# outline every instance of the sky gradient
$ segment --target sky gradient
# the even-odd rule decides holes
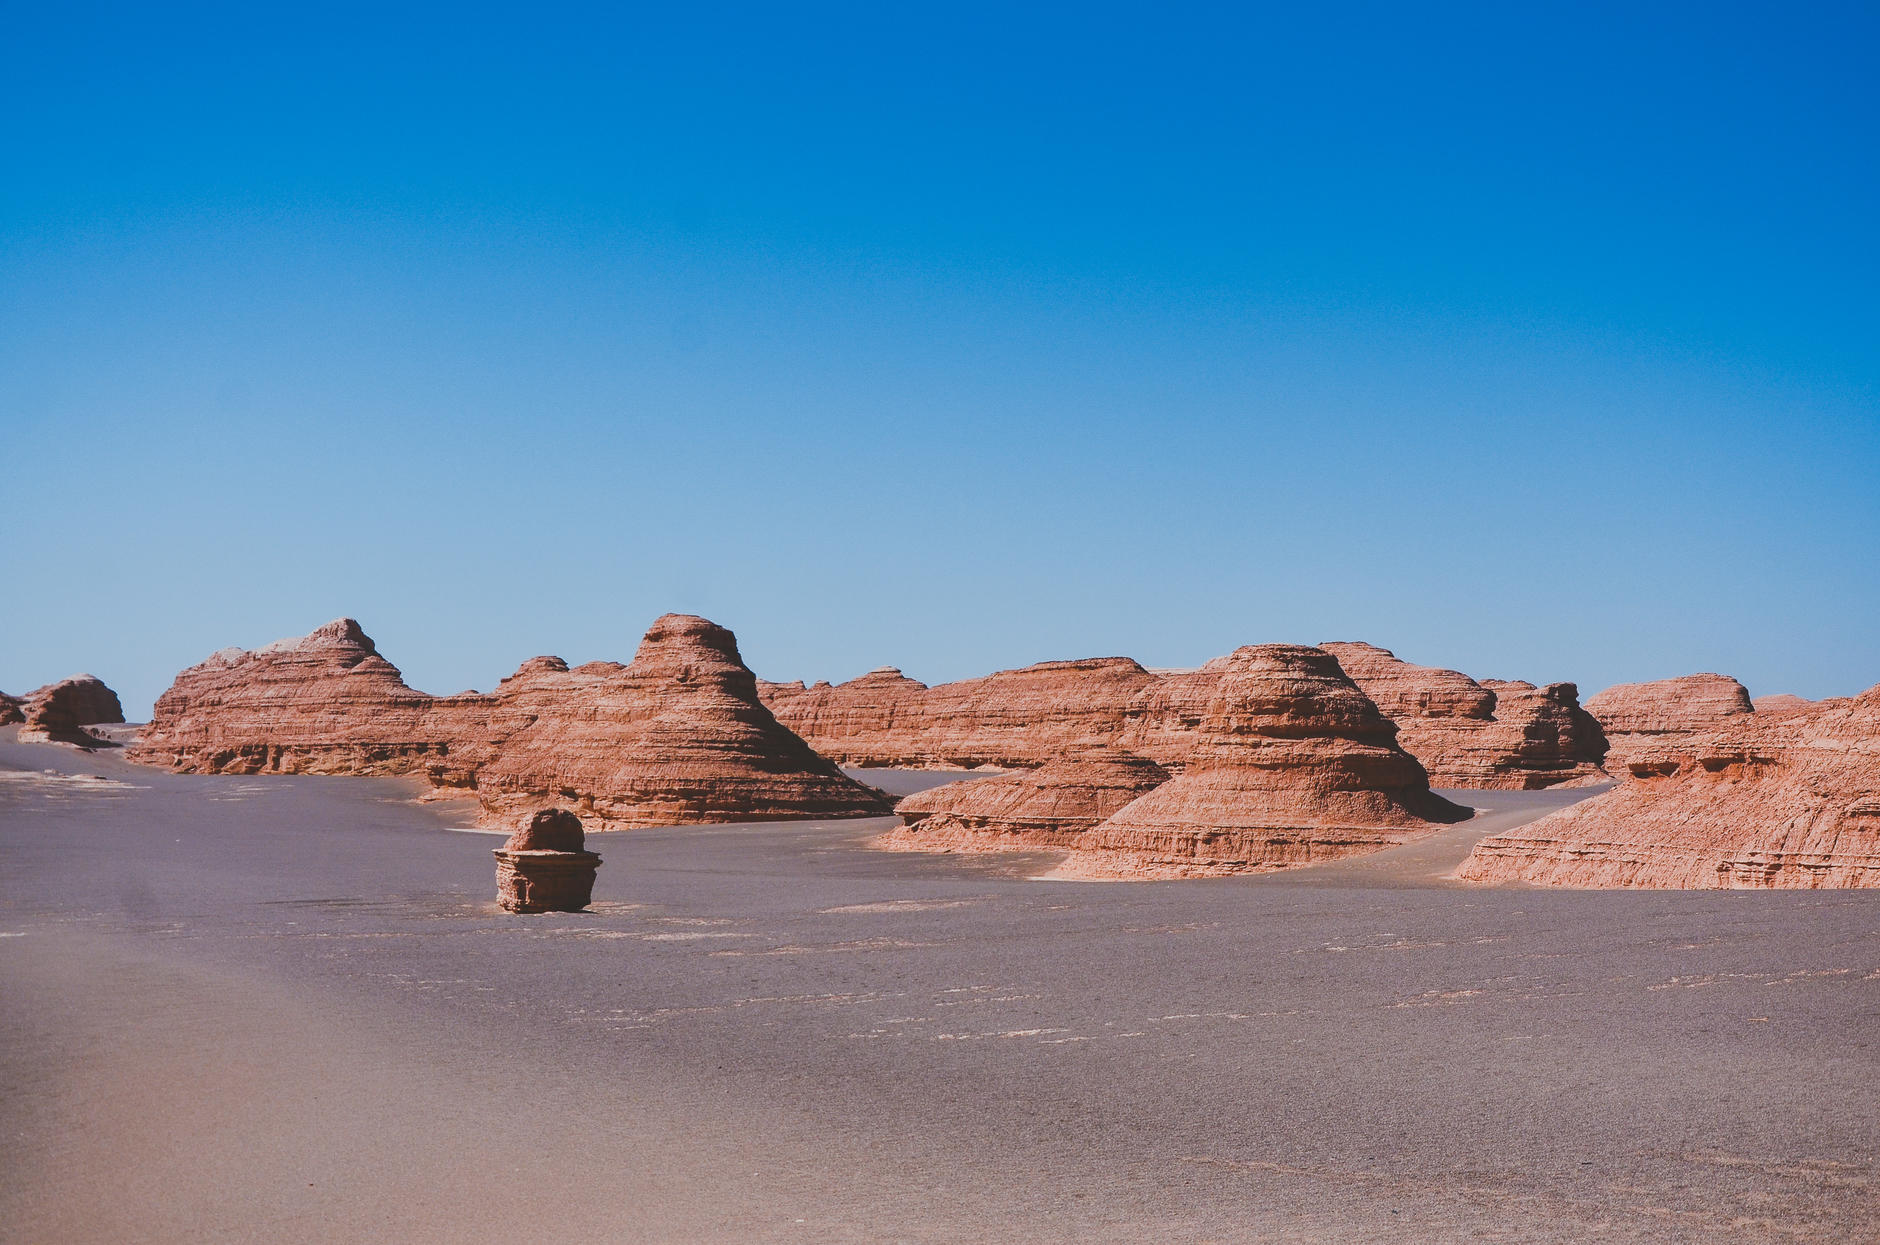
[[[1762,692],[1845,695],[1880,681],[1880,102],[1872,5],[1469,7],[1074,7],[555,9],[10,6],[0,151],[0,688],[16,693],[82,668],[104,677],[138,718],[181,666],[355,615],[420,689],[488,688],[531,654],[626,660],[652,617],[676,609],[724,622],[761,676],[842,679],[889,662],[930,683],[1054,657],[1127,654],[1154,666],[1188,666],[1247,642],[1363,639],[1478,676],[1607,684],[1716,669]]]

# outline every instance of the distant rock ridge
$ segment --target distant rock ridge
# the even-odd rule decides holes
[[[20,739],[60,742],[87,747],[99,747],[103,741],[83,729],[87,726],[124,723],[124,717],[119,699],[115,692],[92,674],[79,674],[38,689],[20,701],[15,700],[22,724]]]
[[[1586,785],[1607,780],[1602,764],[1608,749],[1599,722],[1580,706],[1574,683],[1555,683],[1540,687],[1523,681],[1475,680],[1460,672],[1405,663],[1388,650],[1360,642],[1328,642],[1319,646],[1336,656],[1344,670],[1399,727],[1399,744],[1423,763],[1433,784],[1440,787],[1523,789]]]
[[[1613,686],[1589,698],[1585,708],[1599,720],[1609,744],[1608,768],[1620,777],[1629,771],[1632,761],[1661,744],[1707,732],[1734,717],[1753,714],[1756,710],[1746,689],[1736,679],[1710,672],[1657,681]]]
[[[338,619],[307,635],[250,650],[223,650],[182,673],[158,702],[150,724],[128,756],[185,772],[416,775],[439,787],[475,792],[488,822],[552,802],[568,805],[594,829],[748,818],[873,815],[889,811],[887,797],[848,778],[781,725],[762,706],[730,632],[703,619],[669,614],[653,623],[632,666],[597,661],[571,670],[559,657],[538,657],[526,662],[493,692],[436,697],[412,690],[354,619]]]
[[[1169,771],[1144,758],[1113,748],[1093,748],[1072,753],[1037,768],[937,787],[903,798],[895,808],[906,827],[887,836],[888,845],[933,850],[991,850],[1076,847],[1081,836],[1142,795],[1169,780]]]
[[[1652,699],[1629,689],[1619,701],[1638,707],[1634,723],[1674,727],[1691,719],[1687,695],[1717,714],[1709,730],[1657,729],[1628,745],[1630,782],[1513,831],[1483,839],[1457,873],[1464,880],[1601,888],[1796,888],[1880,886],[1880,685],[1854,698],[1780,707],[1776,713],[1743,712],[1718,676],[1702,676],[1708,683],[1678,687],[1666,713],[1655,712]]]
[[[918,768],[1037,767],[1077,750],[1113,743],[1133,699],[1158,679],[1132,659],[1115,657],[1047,662],[930,688],[887,666],[841,684],[761,683],[759,693],[780,720],[826,756],[850,766]]]

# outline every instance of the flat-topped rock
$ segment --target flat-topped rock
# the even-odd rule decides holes
[[[1606,768],[1616,776],[1626,776],[1634,758],[1662,744],[1709,731],[1737,716],[1756,712],[1748,692],[1739,681],[1724,675],[1705,673],[1649,682],[1617,685],[1588,698],[1586,706],[1603,727],[1609,746]]]
[[[1880,886],[1880,686],[1852,699],[1823,701],[1771,715],[1728,711],[1705,733],[1661,731],[1652,743],[1633,746],[1629,781],[1614,790],[1512,831],[1482,840],[1457,874],[1466,880],[1602,888],[1777,888]]]
[[[1158,678],[1127,657],[1047,662],[929,688],[889,666],[838,685],[762,684],[761,694],[780,720],[821,752],[845,765],[914,768],[1036,767],[1074,751],[1113,743],[1124,723],[1127,707]]]
[[[1360,642],[1330,642],[1320,646],[1337,657],[1344,670],[1399,728],[1398,743],[1423,764],[1435,786],[1492,789],[1537,789],[1604,782],[1605,737],[1598,722],[1580,706],[1574,683],[1555,683],[1540,687],[1523,681],[1475,680],[1460,672],[1405,663],[1388,650]]]

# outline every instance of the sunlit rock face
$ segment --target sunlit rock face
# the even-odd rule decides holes
[[[1625,777],[1633,760],[1660,745],[1712,730],[1734,717],[1755,713],[1755,708],[1743,684],[1727,676],[1707,673],[1657,681],[1613,686],[1589,698],[1585,707],[1599,720],[1609,744],[1607,767],[1616,777]]]
[[[1656,731],[1653,743],[1634,742],[1628,749],[1628,780],[1612,791],[1478,844],[1458,874],[1466,880],[1607,888],[1776,888],[1880,886],[1880,686],[1857,697],[1787,707],[1775,714],[1723,711],[1708,732]]]

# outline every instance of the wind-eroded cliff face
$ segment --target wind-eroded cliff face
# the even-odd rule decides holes
[[[847,778],[774,720],[757,699],[754,676],[743,666],[730,633],[704,620],[671,614],[654,623],[631,666],[594,662],[571,671],[559,658],[533,658],[492,693],[434,697],[412,690],[354,620],[340,619],[304,637],[249,651],[225,650],[181,674],[157,704],[152,722],[130,753],[131,758],[189,772],[419,775],[439,786],[474,789],[490,821],[545,802],[571,805],[596,829],[765,817],[870,815],[889,811],[886,797]]]
[[[1385,649],[1359,642],[1332,642],[1320,646],[1337,657],[1344,670],[1399,728],[1398,743],[1424,765],[1433,784],[1440,787],[1531,789],[1602,782],[1606,742],[1598,722],[1578,704],[1577,688],[1569,682],[1541,686],[1519,681],[1475,680],[1459,672],[1409,664]]]
[[[1736,717],[1756,712],[1745,687],[1732,677],[1706,673],[1650,682],[1616,685],[1589,698],[1585,708],[1597,718],[1609,743],[1607,767],[1615,776],[1624,776],[1635,758],[1663,744],[1707,732]]]
[[[1630,780],[1614,790],[1512,831],[1483,840],[1458,872],[1462,879],[1608,888],[1872,887],[1880,884],[1880,686],[1852,699],[1817,702],[1769,715],[1731,711],[1705,733],[1658,732],[1657,742],[1631,748]]]
[[[1076,847],[1080,836],[1134,800],[1168,780],[1168,772],[1151,761],[1113,748],[1083,750],[1033,769],[942,786],[903,798],[896,808],[906,827],[888,836],[888,845],[928,850],[992,850]]]
[[[1156,683],[1157,677],[1127,657],[1045,662],[980,678],[928,687],[888,667],[838,685],[760,683],[762,697],[781,721],[822,753],[846,765],[914,768],[1037,767],[1079,750],[1113,743],[1137,694]]]

